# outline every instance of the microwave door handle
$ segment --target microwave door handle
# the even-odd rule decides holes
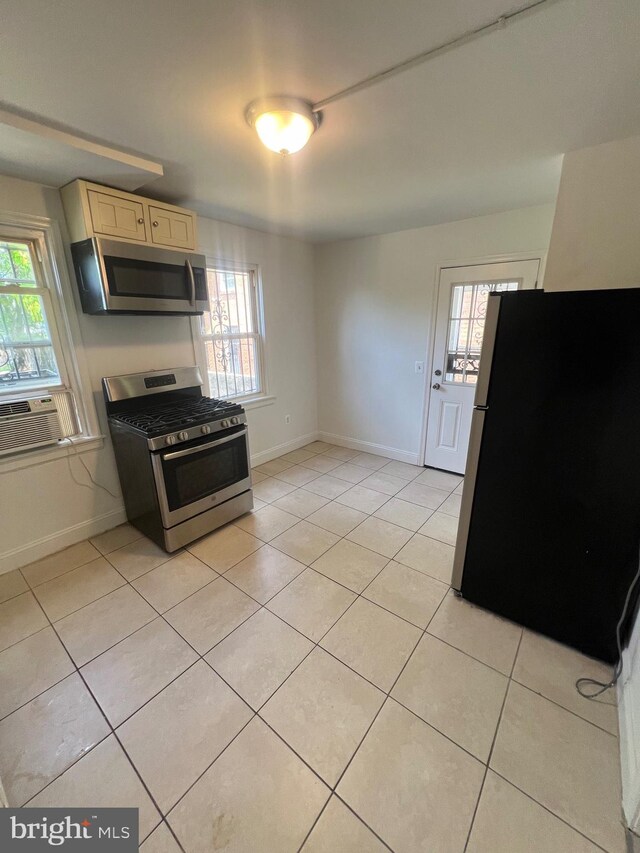
[[[163,455],[163,461],[169,461],[191,455],[231,441],[246,435],[247,431],[246,428],[229,436],[192,448],[166,454]]]
[[[190,287],[190,295],[189,302],[191,306],[195,307],[195,302],[196,290],[194,273],[193,268],[191,262],[187,257],[186,262],[189,277]]]

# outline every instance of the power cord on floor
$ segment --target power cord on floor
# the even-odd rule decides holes
[[[628,589],[621,615],[616,627],[616,638],[618,653],[618,660],[614,669],[613,677],[608,683],[604,683],[591,678],[580,678],[575,682],[575,686],[579,694],[586,699],[594,699],[616,685],[622,673],[622,656],[621,633],[622,627],[627,617],[629,606],[633,591],[640,578],[640,562],[638,569]],[[587,691],[587,686],[592,689]]]
[[[74,457],[78,458],[86,472],[93,485],[94,486],[102,490],[118,501],[120,496],[114,493],[94,479],[88,467],[78,452],[74,441],[71,437],[67,437],[66,440],[73,449],[73,453]],[[92,486],[77,479],[72,468],[69,455],[67,455],[67,462],[70,475],[75,484],[85,488],[92,489]]]

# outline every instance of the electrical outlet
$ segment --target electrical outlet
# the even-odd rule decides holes
[[[416,361],[415,364],[415,373],[418,374],[423,374],[424,372],[424,362],[420,361]]]
[[[286,416],[285,414],[285,424],[288,425],[291,423],[291,416],[287,414]]]

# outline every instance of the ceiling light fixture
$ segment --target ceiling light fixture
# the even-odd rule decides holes
[[[267,148],[282,155],[286,155],[297,152],[304,147],[321,122],[319,113],[314,112],[311,104],[301,99],[290,97],[272,97],[259,99],[251,103],[246,111],[246,119],[249,125],[254,127],[260,139]]]
[[[396,75],[409,70],[447,52],[470,42],[495,30],[504,28],[510,21],[534,12],[559,0],[531,0],[527,4],[500,16],[487,23],[467,31],[462,34],[349,86],[313,104],[302,99],[291,97],[273,97],[254,100],[247,109],[245,115],[248,124],[256,130],[260,139],[267,148],[282,155],[295,153],[305,146],[311,136],[319,126],[321,119],[321,110],[332,103],[376,85]]]

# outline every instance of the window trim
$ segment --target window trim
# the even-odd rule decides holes
[[[254,309],[256,328],[255,336],[256,344],[256,357],[260,386],[260,390],[252,394],[227,398],[241,404],[256,404],[255,407],[271,403],[276,398],[269,392],[265,353],[265,326],[262,279],[259,265],[245,262],[236,262],[218,258],[205,251],[206,268],[230,272],[237,271],[251,274],[253,278],[254,296]],[[197,316],[191,318],[192,335],[197,362],[200,367],[207,396],[212,396],[205,343],[209,336],[202,335],[202,317]],[[238,337],[247,337],[243,334]]]
[[[62,360],[58,365],[61,378],[66,389],[72,392],[77,410],[81,432],[72,442],[79,445],[78,452],[93,449],[102,444],[103,438],[91,389],[90,377],[77,314],[77,305],[69,273],[71,258],[66,250],[58,221],[52,218],[0,209],[0,231],[3,235],[34,242],[39,250],[37,260],[49,298],[52,315],[48,320],[53,328],[49,328],[53,336],[57,334]],[[69,454],[70,440],[64,440],[56,448],[36,448],[0,458],[0,468],[9,469],[28,466],[36,462],[37,457],[55,458]],[[23,391],[16,389],[3,393],[0,397],[17,396]],[[23,389],[26,396],[39,389]]]
[[[49,333],[49,344],[54,352],[59,381],[53,384],[44,382],[29,385],[0,388],[0,400],[7,397],[36,394],[40,391],[66,390],[70,388],[65,355],[61,338],[58,329],[58,321],[54,307],[54,300],[44,269],[44,256],[41,242],[32,234],[0,223],[0,243],[6,238],[7,242],[14,241],[28,246],[35,275],[35,287],[22,287],[18,284],[12,285],[0,285],[0,294],[30,295],[34,294],[41,297]]]

